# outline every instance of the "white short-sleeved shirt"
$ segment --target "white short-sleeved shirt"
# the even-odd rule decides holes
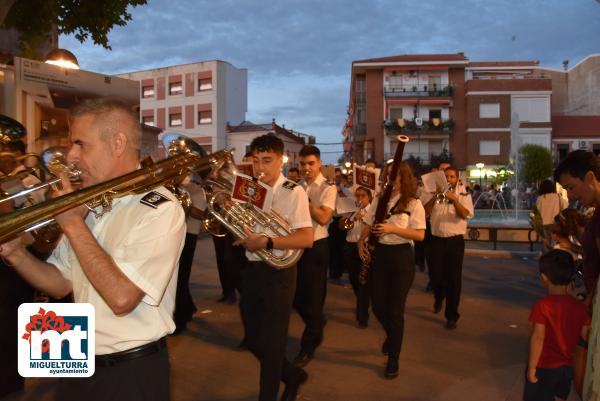
[[[91,212],[85,219],[86,224],[99,244],[128,278],[145,293],[143,298],[133,311],[123,316],[116,316],[87,278],[66,236],[64,236],[48,260],[60,270],[64,277],[72,281],[75,302],[90,303],[95,306],[96,322],[96,354],[101,355],[131,349],[159,339],[174,330],[173,316],[177,279],[178,262],[183,246],[185,231],[185,217],[182,207],[172,194],[162,186],[146,194],[128,195],[114,200],[111,211],[97,219]],[[142,203],[144,196],[157,194],[163,201],[152,206]]]
[[[200,210],[204,211],[207,206],[206,199],[206,195],[204,190],[201,185],[193,181],[191,181],[185,185],[185,188],[189,194],[191,200],[192,206]],[[199,234],[202,224],[201,220],[192,217],[189,214],[186,218],[187,233],[192,234]]]
[[[281,173],[271,190],[273,190],[272,209],[278,213],[289,223],[292,228],[296,230],[301,228],[312,227],[312,223],[308,206],[308,198],[303,188],[297,184],[288,180]],[[246,251],[246,257],[251,261],[261,261],[262,259],[255,252]],[[264,232],[264,228],[259,225],[255,225],[252,229],[258,233]],[[282,255],[284,251],[279,251],[275,248],[272,252],[276,255]]]
[[[332,211],[335,210],[337,191],[336,186],[328,184],[323,175],[320,172],[319,174],[313,183],[309,185],[304,180],[299,183],[306,191],[311,204],[317,207],[324,206],[331,209]],[[322,225],[312,219],[313,235],[315,241],[328,237],[328,227],[329,223]]]
[[[462,218],[457,215],[455,206],[450,203],[435,203],[432,209],[430,218],[432,235],[445,238],[465,234],[467,230],[467,220]],[[458,198],[459,202],[468,212],[470,217],[474,217],[474,211],[472,197],[467,192],[464,186],[460,185],[454,190]]]
[[[540,212],[542,219],[543,225],[549,225],[554,223],[555,216],[559,214],[562,210],[568,207],[568,201],[559,194],[557,193],[547,193],[549,194],[540,195],[537,199],[536,206]]]
[[[387,219],[387,222],[401,228],[426,229],[425,211],[421,201],[417,199],[411,199],[405,209],[400,213],[394,214]],[[378,242],[382,244],[392,245],[408,243],[413,244],[412,240],[393,234],[385,234],[380,236]],[[373,224],[378,203],[380,198],[375,198],[367,214],[362,220],[371,227]],[[401,196],[397,195],[390,199],[388,203],[388,213],[394,206]]]
[[[346,241],[352,243],[358,242],[364,226],[363,220],[369,210],[371,205],[368,203],[366,207],[354,213],[349,217],[353,220],[358,213],[362,213],[363,218],[355,220],[354,227],[347,232]]]

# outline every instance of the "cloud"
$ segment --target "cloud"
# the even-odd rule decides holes
[[[351,62],[355,60],[400,54],[464,52],[471,60],[538,60],[545,67],[561,68],[561,61],[569,58],[571,66],[590,54],[600,52],[597,39],[600,35],[600,4],[593,0],[501,0],[492,2],[476,0],[432,0],[421,2],[402,0],[374,0],[360,1],[334,0],[194,0],[150,0],[147,6],[132,9],[133,20],[125,27],[114,29],[109,38],[114,51],[109,52],[89,43],[80,44],[71,37],[61,37],[61,45],[75,52],[84,69],[106,73],[120,73],[213,59],[224,60],[249,71],[249,117],[269,121],[272,117],[324,138],[322,142],[338,142],[348,100]]]

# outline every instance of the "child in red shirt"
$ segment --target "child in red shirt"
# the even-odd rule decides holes
[[[543,255],[540,259],[539,264],[542,281],[548,290],[548,295],[537,301],[533,308],[529,318],[533,325],[530,343],[529,359],[523,399],[526,401],[541,400],[545,401],[564,400],[568,398],[573,378],[573,357],[576,346],[583,346],[587,340],[591,319],[584,304],[568,294],[568,286],[574,274],[574,264],[572,256],[567,251],[555,249]]]

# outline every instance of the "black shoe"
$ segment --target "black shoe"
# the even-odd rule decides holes
[[[227,301],[229,297],[228,295],[223,295],[222,297],[217,300],[217,302],[222,303]]]
[[[390,355],[388,358],[387,365],[386,363],[385,373],[384,373],[386,378],[393,378],[397,376],[398,376],[399,365],[398,364],[398,358]]]
[[[428,283],[425,290],[427,291],[425,292],[432,292],[433,290],[433,288],[431,282],[428,282]]]
[[[301,350],[298,355],[294,358],[293,363],[296,367],[300,367],[301,368],[307,365],[313,358],[314,354]]]
[[[446,323],[446,329],[451,330],[453,330],[457,328],[457,323],[456,321],[448,320]]]
[[[358,322],[357,327],[358,325],[358,328],[364,329],[368,327],[368,323],[366,322]]]
[[[283,401],[294,401],[298,394],[299,388],[306,382],[308,378],[308,374],[302,369],[301,372],[295,379],[291,381],[286,383],[284,391],[280,400]]]
[[[435,300],[434,303],[433,309],[433,313],[436,314],[440,312],[442,308],[442,300]]]

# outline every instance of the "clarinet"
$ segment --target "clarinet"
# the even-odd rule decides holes
[[[391,167],[385,183],[383,186],[378,202],[372,227],[374,227],[378,224],[383,223],[386,219],[388,205],[396,179],[400,162],[402,161],[403,152],[406,144],[409,140],[408,136],[402,135],[397,136],[398,143]],[[375,255],[375,245],[378,240],[372,229],[367,242],[367,256],[361,256],[362,265],[359,275],[360,284],[365,285],[367,282],[369,270]]]

